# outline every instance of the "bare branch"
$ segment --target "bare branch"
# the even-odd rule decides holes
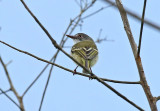
[[[0,88],[1,92],[9,99],[20,109],[22,108],[9,96]]]
[[[115,83],[128,84],[140,84],[140,81],[134,82],[129,81],[125,81],[113,80],[105,78],[99,78],[102,79],[104,81]]]
[[[160,100],[160,96],[159,96],[157,97],[156,98],[156,102]]]
[[[125,11],[121,2],[122,1],[116,0],[116,3],[118,7],[119,11],[121,15],[122,20],[124,25],[125,30],[127,35],[132,49],[135,59],[139,73],[141,84],[146,95],[152,111],[157,111],[157,107],[155,103],[156,103],[154,97],[153,97],[147,82],[146,79],[142,64],[140,56],[137,57],[137,47],[132,34],[129,23],[127,17],[127,15]]]
[[[12,90],[10,89],[7,90],[2,92],[1,91],[0,95],[8,92]]]
[[[142,16],[141,25],[140,33],[139,42],[137,56],[141,55],[140,54],[141,42],[142,38],[143,26],[144,22],[144,18],[145,14],[146,4],[147,0],[144,0],[144,4]]]
[[[11,89],[15,95],[17,99],[18,100],[22,111],[24,111],[24,107],[22,99],[22,97],[20,97],[15,88],[14,87],[14,86],[11,80],[10,76],[6,67],[1,57],[0,56],[0,61],[5,71],[5,73],[9,82]]]
[[[41,109],[43,102],[44,98],[48,85],[51,75],[53,68],[53,64],[50,69],[47,81],[45,87],[45,89],[44,89],[41,101],[39,108],[39,111],[41,111]],[[57,59],[54,59],[53,63],[55,63],[55,60]]]
[[[109,85],[106,83],[101,79],[94,74],[93,74],[92,78],[96,79],[98,81],[103,84],[103,85],[107,87],[120,97],[122,98],[132,105],[138,109],[143,110],[142,108],[141,108],[137,105],[131,101],[123,95],[117,91]],[[48,61],[40,58],[36,56],[25,51],[20,50],[4,42],[0,41],[2,43],[13,49],[28,55],[33,57],[44,62],[54,65],[67,71],[74,73],[75,72],[71,70],[59,65]],[[87,76],[86,74],[76,72],[78,73],[76,74]]]
[[[111,5],[104,7],[103,7],[92,13],[82,18],[82,20],[83,20],[96,14],[103,10],[112,6],[112,3]]]
[[[158,31],[160,31],[160,26],[157,25],[157,23],[150,22],[150,21],[145,19],[144,22],[145,23],[149,26],[157,30]],[[128,14],[139,21],[141,21],[141,17],[140,17],[136,14],[130,11],[129,9],[125,8],[127,14]],[[103,0],[106,2],[113,5],[113,7],[117,8],[116,4],[110,0]]]
[[[6,65],[6,67],[13,62],[11,61],[13,60],[10,60]]]
[[[33,85],[39,78],[43,73],[49,65],[49,62],[42,70],[34,80],[27,88],[22,95],[22,99],[24,96]],[[51,62],[54,58],[54,56],[53,56],[50,61]]]

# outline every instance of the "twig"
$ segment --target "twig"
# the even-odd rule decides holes
[[[44,89],[41,101],[39,108],[39,111],[41,111],[41,109],[43,102],[44,98],[48,85],[51,75],[53,68],[53,64],[50,69],[47,81],[45,87],[45,89]],[[57,59],[54,59],[53,63],[55,63],[55,60]]]
[[[8,92],[11,91],[11,88],[7,90],[0,93],[0,95]]]
[[[124,81],[114,80],[103,78],[99,78],[102,79],[104,81],[115,83],[128,84],[140,84],[140,81],[134,82],[128,81]]]
[[[13,60],[10,60],[6,65],[6,67],[13,62],[11,61]]]
[[[21,109],[23,111],[25,110],[24,107],[22,99],[21,95],[20,97],[19,95],[14,87],[14,86],[11,80],[10,76],[6,67],[1,57],[0,56],[0,61],[5,71],[5,73],[9,82],[11,90],[12,90],[16,97],[19,102]]]
[[[8,97],[8,93],[7,95],[0,87],[1,92],[9,99],[20,109],[22,108],[9,96]]]
[[[149,20],[144,20],[144,24],[145,23],[149,26],[157,30],[158,31],[160,31],[160,26],[157,25],[157,23],[150,22]],[[140,17],[136,14],[130,11],[129,9],[125,8],[127,14],[128,14],[139,21],[141,21],[141,17]],[[110,0],[102,0],[108,3],[113,5],[113,7],[117,8],[116,4]]]
[[[144,4],[142,16],[141,25],[140,33],[139,42],[137,56],[141,55],[140,54],[141,45],[142,35],[143,30],[144,18],[145,14],[146,4],[147,0],[144,0]]]
[[[39,78],[43,73],[49,65],[49,62],[42,70],[34,80],[27,88],[22,95],[22,99],[24,96],[33,85]],[[50,61],[51,62],[54,58],[54,56],[53,56]]]
[[[137,105],[121,94],[109,85],[103,81],[103,80],[99,78],[94,74],[93,74],[92,78],[93,78],[100,82],[111,90],[115,93],[120,97],[122,98],[132,105],[138,109],[143,110],[142,108],[141,108]],[[20,50],[4,42],[0,41],[2,43],[8,46],[13,49],[23,53],[31,56],[37,59],[42,61],[56,66],[70,72],[74,73],[75,72],[69,69],[65,68],[64,67],[54,63],[48,61],[40,58],[36,56],[25,51]],[[85,76],[87,75],[84,74],[80,74]],[[79,72],[78,74],[80,75]]]
[[[156,102],[160,100],[160,96],[159,96],[157,97],[156,98]]]
[[[131,46],[137,66],[139,73],[141,84],[146,95],[152,111],[157,111],[157,108],[155,100],[153,97],[147,82],[145,76],[145,75],[142,64],[140,56],[137,57],[137,47],[132,34],[129,23],[127,17],[126,13],[121,2],[118,0],[116,0],[116,3],[118,7],[119,11],[121,15],[121,16],[124,26],[126,32]]]
[[[102,30],[101,28],[98,35],[98,39],[100,39],[102,31]]]
[[[111,5],[104,7],[103,7],[92,13],[82,18],[82,20],[83,20],[96,14],[103,10],[112,6],[112,3]]]
[[[107,41],[107,39],[105,38],[101,38],[103,39],[98,38],[95,42],[96,43],[101,43],[103,41]]]

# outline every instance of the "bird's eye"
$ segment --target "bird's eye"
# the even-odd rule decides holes
[[[79,35],[80,38],[83,36]]]

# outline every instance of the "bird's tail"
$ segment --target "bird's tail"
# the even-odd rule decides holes
[[[89,60],[85,60],[84,66],[90,71],[90,69]],[[83,69],[83,73],[87,73],[88,75],[89,72]]]

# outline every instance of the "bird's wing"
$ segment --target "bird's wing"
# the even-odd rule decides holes
[[[77,48],[72,48],[72,53],[74,53],[74,52],[82,57],[87,60],[88,60],[92,59],[97,56],[95,55],[98,55],[98,50],[92,47],[81,47]]]

